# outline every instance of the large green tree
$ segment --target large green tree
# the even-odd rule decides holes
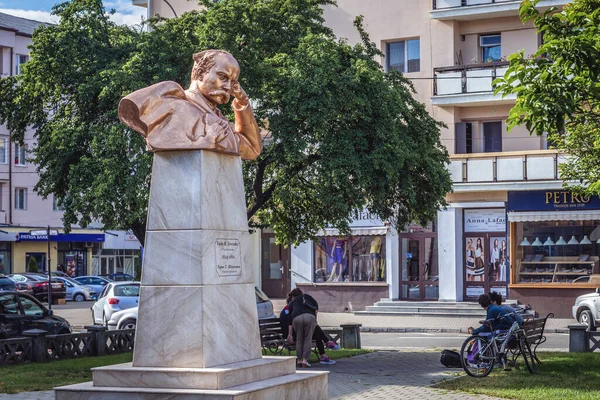
[[[581,183],[578,188],[591,194],[600,194],[600,0],[575,0],[560,10],[553,7],[543,12],[535,7],[538,1],[524,0],[520,7],[520,15],[523,22],[532,21],[543,37],[543,43],[532,57],[528,57],[522,52],[509,56],[510,66],[505,77],[496,81],[496,93],[517,95],[516,104],[511,111],[508,119],[509,127],[524,124],[530,131],[539,135],[547,134],[549,141],[560,150],[570,155],[568,162],[561,165],[562,178],[569,183]]]
[[[110,229],[131,227],[143,244],[152,155],[146,151],[143,138],[120,123],[115,110],[121,97],[135,90],[167,79],[188,86],[193,52],[214,47],[230,51],[240,62],[242,86],[253,100],[258,121],[270,132],[263,153],[256,161],[244,163],[248,219],[255,224],[272,226],[280,242],[290,244],[309,239],[327,224],[346,230],[354,212],[365,209],[401,227],[412,220],[423,224],[435,217],[452,185],[446,168],[447,153],[438,140],[441,124],[431,118],[423,105],[414,99],[412,84],[399,73],[385,73],[375,60],[380,54],[361,28],[360,18],[355,22],[364,40],[355,46],[339,39],[323,24],[322,7],[334,3],[330,0],[242,0],[202,1],[205,10],[185,14],[175,19],[150,21],[151,31],[114,25],[99,0],[74,0],[54,6],[54,14],[61,18],[58,25],[39,28],[34,34],[30,59],[20,76],[3,79],[0,84],[0,120],[6,123],[16,139],[21,141],[28,125],[35,129],[37,142],[32,154],[41,176],[36,189],[43,197],[54,193],[65,210],[65,226],[99,219]]]

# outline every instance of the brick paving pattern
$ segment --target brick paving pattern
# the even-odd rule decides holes
[[[393,400],[397,399],[410,400],[495,400],[491,397],[470,395],[463,393],[445,391],[428,387],[433,383],[450,378],[457,369],[447,369],[439,363],[439,352],[407,351],[382,351],[340,360],[334,365],[314,365],[312,369],[329,370],[329,396],[331,400],[365,400],[378,399]],[[0,400],[54,400],[53,391],[21,393],[13,395],[0,395]]]

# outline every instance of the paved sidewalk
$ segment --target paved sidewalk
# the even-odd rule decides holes
[[[361,331],[366,332],[459,332],[466,333],[468,327],[473,326],[479,326],[480,317],[473,318],[437,317],[417,316],[357,315],[349,313],[318,313],[318,319],[319,325],[323,327],[338,327],[342,324],[350,324],[355,323],[362,324]],[[551,318],[547,321],[545,332],[550,333],[568,333],[568,325],[576,322],[572,319],[563,319]]]
[[[484,396],[476,396],[458,392],[450,392],[429,387],[432,383],[449,378],[458,370],[454,369],[447,369],[439,363],[439,352],[405,351],[382,351],[340,360],[334,365],[313,365],[313,369],[330,371],[329,378],[329,399],[334,400],[363,400],[378,399],[393,400],[397,399],[410,400],[494,400],[495,398]],[[54,400],[53,391],[23,393],[12,395],[0,395],[0,400]]]

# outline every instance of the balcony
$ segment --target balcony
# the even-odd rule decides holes
[[[443,106],[473,106],[507,104],[513,104],[516,98],[515,94],[504,98],[498,95],[493,95],[493,80],[506,74],[509,62],[496,62],[491,63],[476,64],[448,67],[434,68],[434,92],[431,101],[432,105]]]
[[[519,186],[526,186],[528,190],[556,188],[562,187],[558,166],[567,160],[555,150],[539,150],[534,151],[486,153],[468,154],[456,154],[450,156],[450,163],[448,167],[454,186],[454,192],[462,192],[486,190],[519,190]]]
[[[146,8],[148,7],[148,0],[132,0],[132,5],[137,6],[138,6]]]
[[[518,16],[519,12],[520,0],[433,0],[432,5],[432,9],[430,12],[430,18],[440,20],[472,20],[492,18],[512,16]],[[562,6],[570,2],[569,0],[541,0],[537,7],[541,10],[554,6]]]

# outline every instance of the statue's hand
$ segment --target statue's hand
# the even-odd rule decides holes
[[[238,81],[234,81],[232,87],[232,93],[236,100],[237,100],[237,104],[242,107],[247,105],[250,102],[246,93],[242,88]]]

